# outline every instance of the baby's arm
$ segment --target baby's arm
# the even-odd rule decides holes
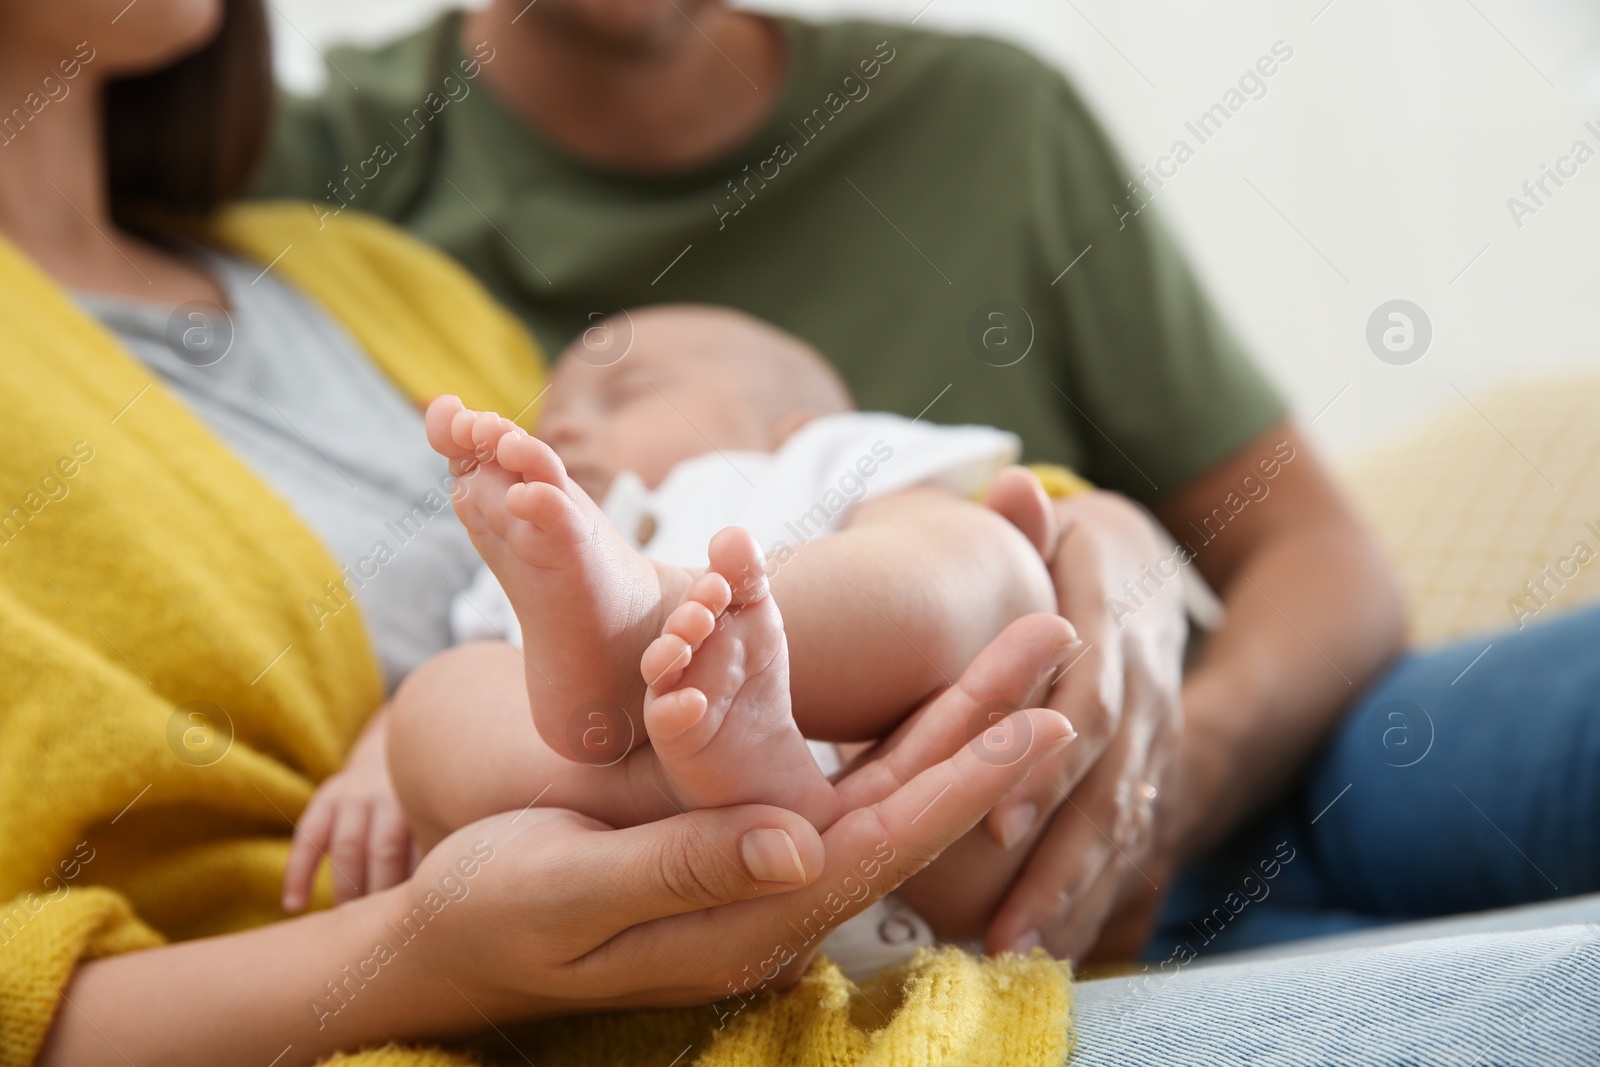
[[[955,680],[981,649],[1017,617],[1034,612],[1056,613],[1053,585],[1039,552],[1016,527],[994,511],[936,487],[918,487],[861,504],[844,530],[769,558],[773,594],[784,616],[789,641],[794,714],[806,737],[840,741],[881,738],[929,694]]]
[[[283,880],[283,909],[292,914],[304,910],[310,902],[314,879],[324,858],[330,866],[335,904],[397,885],[410,875],[412,837],[394,789],[386,753],[390,707],[387,703],[372,715],[347,757],[344,767],[321,783],[298,820]]]

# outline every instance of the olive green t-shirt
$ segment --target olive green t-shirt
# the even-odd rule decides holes
[[[1166,234],[1146,211],[1101,131],[1061,75],[1017,48],[986,39],[938,35],[895,24],[782,22],[791,53],[785,84],[760,87],[782,99],[772,117],[747,144],[712,164],[666,178],[608,172],[576,160],[505,110],[478,78],[496,58],[492,44],[462,41],[460,15],[449,15],[411,37],[375,52],[335,51],[326,92],[316,100],[287,99],[256,194],[312,199],[315,211],[361,210],[389,218],[456,257],[522,318],[549,352],[557,352],[601,315],[654,302],[695,301],[735,306],[801,336],[834,361],[862,409],[1002,427],[1021,434],[1029,460],[1064,463],[1101,485],[1149,502],[1179,488],[1284,416],[1284,405],[1225,330]]]

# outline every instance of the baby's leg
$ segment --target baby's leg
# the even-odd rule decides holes
[[[894,628],[901,643],[901,665],[917,666],[903,653],[921,624],[936,618],[948,630],[923,637],[924,645],[948,658],[941,676],[956,678],[981,648],[1016,617],[1035,611],[1055,612],[1055,599],[1043,560],[1053,554],[1057,535],[1054,514],[1038,478],[1023,468],[1008,468],[993,484],[985,510],[945,494],[900,494],[859,515],[855,524],[828,541],[846,557],[833,580],[854,592],[877,577],[850,573],[850,566],[869,565],[885,542],[927,554],[920,592],[942,598],[944,615],[932,604],[923,616],[888,591],[882,623],[895,611],[903,611]],[[897,891],[944,940],[982,940],[989,921],[1027,859],[1043,827],[1016,827],[1015,837],[1003,846],[980,824]],[[1007,761],[1024,757],[1028,740],[989,726],[1017,708],[1039,706],[1056,678],[1040,680],[995,679],[1000,688],[985,720],[969,725],[970,744],[986,758]],[[787,610],[803,567],[780,572],[772,582]],[[840,680],[836,706],[841,715],[861,712]],[[809,635],[795,638],[797,672],[812,661],[804,657]],[[814,542],[803,547],[805,567],[822,564],[814,550],[827,542]],[[854,693],[867,698],[871,683],[859,679]],[[886,574],[896,576],[895,563],[885,560]],[[808,731],[819,726],[815,714],[805,723]],[[839,632],[840,643],[859,639]],[[856,623],[873,623],[873,618],[857,616]],[[921,661],[931,667],[932,652]],[[1008,521],[992,522],[996,514]]]
[[[770,595],[759,549],[747,531],[729,528],[712,540],[709,572],[694,581],[639,664],[649,688],[643,709],[651,745],[632,744],[631,720],[621,715],[603,716],[586,726],[585,763],[554,753],[531,726],[523,659],[512,646],[495,641],[465,645],[436,656],[408,677],[394,699],[388,741],[391,774],[416,838],[425,850],[446,834],[483,816],[533,805],[574,809],[611,825],[637,824],[695,808],[757,802],[780,804],[826,827],[837,815],[838,801],[790,715],[788,660],[782,620]]]
[[[936,489],[913,489],[861,505],[846,530],[776,554],[770,562],[773,597],[782,608],[793,654],[792,689],[795,716],[807,737],[832,740],[874,739],[887,733],[908,710],[953,679],[1010,621],[1032,612],[1056,610],[1053,588],[1039,553],[1021,532],[997,512]],[[574,740],[587,709],[627,717],[641,735],[643,688],[637,670],[638,659],[692,579],[687,571],[646,560],[618,535],[548,447],[496,415],[468,411],[452,396],[429,406],[428,440],[458,468],[478,464],[456,510],[515,608],[523,631],[530,710],[541,737],[556,753],[583,760]]]
[[[769,589],[760,549],[748,531],[732,527],[719,533],[709,545],[710,570],[693,584],[667,622],[663,635],[645,651],[640,668],[649,686],[643,713],[651,742],[677,802],[686,808],[717,807],[743,803],[768,803],[792,809],[823,829],[838,816],[838,797],[811,754],[791,714],[789,663],[783,621]]]
[[[436,399],[427,410],[429,444],[449,459],[466,490],[455,494],[455,508],[478,551],[500,582],[516,612],[522,630],[527,704],[544,745],[564,756],[583,762],[592,755],[579,750],[590,717],[627,717],[637,738],[644,739],[641,709],[644,687],[637,671],[641,652],[661,631],[665,617],[691,579],[686,570],[648,561],[621,538],[548,447],[496,414],[465,409],[455,396]]]
[[[834,741],[871,740],[883,736],[927,696],[954,681],[977,654],[1013,620],[1032,612],[1056,613],[1053,585],[1040,553],[1019,529],[993,510],[935,488],[918,488],[862,504],[844,531],[772,554],[768,564],[773,594],[782,609],[788,632],[795,717],[806,737]]]
[[[671,786],[647,745],[634,745],[627,756],[631,720],[613,715],[587,724],[586,763],[554,753],[533,728],[523,658],[515,648],[502,642],[481,642],[451,648],[423,664],[404,681],[392,702],[388,749],[390,773],[416,839],[424,851],[452,831],[484,817],[536,804],[579,811],[614,827],[664,819],[680,809],[670,798]]]
[[[986,496],[985,505],[1005,518],[1023,534],[1045,560],[1052,559],[1056,552],[1059,530],[1053,506],[1038,476],[1025,467],[1011,465],[998,473]]]

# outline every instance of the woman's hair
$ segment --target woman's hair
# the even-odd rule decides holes
[[[106,86],[105,121],[111,207],[119,224],[146,230],[164,228],[163,221],[202,218],[243,190],[266,144],[272,120],[274,96],[270,43],[262,0],[225,0],[222,24],[215,38],[199,50],[158,71],[111,80]]]

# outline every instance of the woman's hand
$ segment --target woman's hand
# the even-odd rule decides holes
[[[1163,864],[1149,853],[1154,804],[1181,726],[1180,685],[1185,626],[1177,560],[1145,512],[1111,493],[1090,493],[1056,504],[1062,534],[1051,567],[1062,615],[1071,621],[1085,644],[1054,686],[1048,703],[1071,721],[1080,739],[1053,759],[1037,767],[1022,786],[987,818],[986,827],[1001,842],[1025,836],[1017,827],[1049,821],[1028,862],[990,924],[987,949],[1024,951],[1040,943],[1058,957],[1082,959],[1109,915],[1126,894],[1152,890]]]
[[[697,1003],[778,987],[795,978],[825,935],[906,878],[966,832],[1037,765],[1071,739],[1070,727],[1056,711],[1035,708],[1015,713],[968,744],[968,726],[999,699],[1057,668],[1066,655],[1071,629],[1057,617],[1035,615],[1013,624],[973,662],[956,686],[933,700],[868,762],[839,782],[851,810],[821,835],[795,813],[763,805],[700,810],[617,831],[568,811],[535,808],[488,817],[442,840],[406,882],[336,907],[265,927],[89,960],[78,966],[39,1063],[73,1065],[271,1063],[291,1067],[321,1062],[334,1051],[472,1033],[515,1019],[612,1007]]]
[[[314,876],[322,859],[327,857],[332,871],[334,899],[338,903],[400,884],[411,871],[412,838],[388,772],[386,735],[388,712],[387,705],[374,714],[350,754],[345,767],[321,784],[298,821],[284,876],[283,905],[285,912],[298,913],[307,906]]]
[[[1024,779],[1029,769],[1060,752],[1073,736],[1067,722],[1053,710],[1035,708],[1012,713],[996,730],[1024,742],[997,760],[992,749],[968,740],[969,723],[1002,692],[1025,690],[1065,661],[1072,631],[1059,618],[1032,615],[1013,624],[973,662],[958,684],[932,700],[893,739],[838,783],[850,810],[821,835],[792,811],[756,805],[694,811],[651,824],[616,830],[570,811],[534,809],[487,818],[447,837],[423,859],[411,881],[393,892],[405,909],[434,893],[439,933],[417,938],[416,980],[495,1019],[610,1007],[696,1003],[781,985],[796,978],[825,935],[921,868],[969,829]]]

